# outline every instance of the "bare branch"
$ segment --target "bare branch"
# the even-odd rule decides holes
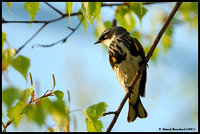
[[[162,28],[158,34],[150,50],[147,55],[145,61],[146,59],[146,63],[148,62],[153,53],[153,52],[155,49],[158,43],[166,29],[174,16],[178,9],[182,3],[183,2],[177,2],[175,5],[175,6],[169,16]],[[125,94],[125,95],[120,105],[117,110],[115,115],[114,116],[112,121],[109,126],[107,130],[107,132],[110,132],[114,125],[126,101],[129,97],[131,93],[130,90]],[[134,86],[140,75],[143,70],[145,69],[146,65],[144,64],[142,64],[139,71],[138,71],[134,77],[133,81],[132,82],[131,87],[135,87]]]
[[[103,113],[103,117],[104,116],[111,114],[116,114],[116,110],[115,112],[111,112]]]
[[[25,44],[21,46],[16,52],[16,54],[20,52],[19,51],[27,45],[40,31],[48,24],[62,19],[66,17],[64,16],[68,16],[69,14],[64,14],[62,13],[57,9],[52,6],[46,2],[45,3],[57,12],[61,14],[62,16],[58,18],[52,20],[46,21],[6,21],[6,20],[2,18],[2,23],[44,23],[44,24],[33,36],[24,43]],[[54,45],[62,41],[65,42],[70,35],[78,28],[80,24],[69,34],[69,36],[51,45],[45,46],[48,47],[49,47]],[[70,14],[70,16],[76,16],[83,13],[80,12],[76,12],[78,13],[74,13]]]
[[[3,132],[6,132],[6,128],[4,123],[2,121],[3,128],[4,128]]]
[[[48,3],[47,2],[43,2],[46,4],[50,7],[57,12],[62,16],[65,16],[65,14],[64,14],[60,11]]]
[[[48,23],[46,24],[50,23],[60,20],[66,17],[67,16],[69,16],[69,14],[64,14],[64,15],[58,18],[46,21],[36,21],[38,20],[34,21],[8,21],[4,19],[2,19],[2,24],[9,23]],[[83,14],[80,12],[76,12],[78,13],[71,13],[70,16],[75,16]]]
[[[32,86],[33,84],[33,82],[31,73],[29,72],[30,80]]]
[[[52,92],[55,87],[56,81],[55,83],[55,78],[54,74],[52,74],[53,80],[53,85]]]
[[[154,42],[149,52],[146,57],[146,62],[148,62],[153,53],[153,52],[162,36],[168,26],[175,14],[182,3],[183,2],[177,2],[175,5],[175,6],[169,16],[162,28],[158,34],[155,40],[154,41]]]
[[[125,3],[112,3],[108,4],[106,3],[102,3],[102,7],[105,6],[111,6],[109,7],[116,6],[125,5],[129,5],[129,3],[127,2],[123,2]],[[162,2],[143,2],[143,6],[144,5],[157,4]],[[164,3],[164,2],[163,1],[163,3]]]
[[[20,52],[19,51],[23,48],[36,36],[48,23],[45,23],[32,37],[24,43],[25,44],[21,46],[16,52],[16,54]]]
[[[4,128],[3,132],[6,132],[6,128],[14,121],[12,120],[9,121],[5,124],[2,122]]]
[[[54,93],[51,89],[50,91],[48,90],[46,91],[44,95],[36,99],[34,99],[34,89],[33,92],[31,94],[31,99],[29,103],[26,105],[29,105],[33,103],[34,102],[38,101],[42,98],[52,96],[54,96],[53,92]],[[4,128],[3,132],[6,132],[6,128],[13,122],[13,120],[9,120],[6,124],[6,126],[2,121],[2,124]],[[55,78],[53,74],[53,79],[55,85]],[[29,74],[32,80],[32,78],[30,72]],[[24,113],[22,112],[21,112],[20,115]]]
[[[68,108],[70,108],[70,94],[69,90],[67,90],[68,100]]]
[[[37,101],[41,99],[42,98],[51,96],[55,96],[52,94],[55,92],[49,92],[47,95],[48,89],[47,92],[42,96],[38,98],[33,100],[32,103]]]
[[[37,47],[51,47],[61,42],[65,43],[68,38],[78,29],[83,19],[81,19],[79,23],[76,27],[77,28],[71,28],[67,27],[71,30],[71,33],[66,37],[56,42],[49,45],[43,45],[37,44],[32,46],[32,48]]]

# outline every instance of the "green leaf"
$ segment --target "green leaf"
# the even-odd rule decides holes
[[[67,13],[70,21],[71,24],[71,22],[70,15],[72,11],[72,6],[73,2],[66,2],[66,15]]]
[[[13,121],[15,127],[17,127],[23,115],[22,109],[27,105],[23,102],[19,101],[16,105],[17,106],[10,107],[7,111],[7,115],[10,119],[11,120]]]
[[[131,32],[131,36],[138,39],[139,41],[140,39],[140,32],[136,30],[134,30]]]
[[[166,51],[170,48],[171,44],[171,37],[168,35],[164,34],[162,38],[162,41],[165,52]]]
[[[12,48],[7,48],[4,52],[3,50],[2,57],[2,70],[7,70],[8,67],[11,63],[16,53],[16,50]]]
[[[99,103],[94,105],[93,105],[89,107],[85,110],[83,111],[87,118],[86,119],[87,128],[88,132],[102,132],[103,125],[101,121],[99,120],[98,120],[103,114],[105,112],[108,105],[106,103],[102,102]]]
[[[30,59],[26,57],[20,55],[12,61],[12,65],[16,70],[20,72],[25,79],[27,79],[27,76],[28,70],[30,66]]]
[[[29,14],[31,21],[33,21],[39,9],[40,4],[39,6],[40,2],[25,2],[24,7],[24,8]]]
[[[52,102],[51,110],[51,114],[53,118],[53,120],[57,123],[58,127],[66,128],[64,127],[68,124],[66,124],[69,119],[69,115],[68,114],[69,110],[67,106],[65,106],[65,104],[63,100],[58,100],[60,101],[56,101]]]
[[[143,2],[138,2],[140,7],[141,13],[142,15],[143,9]]]
[[[3,51],[3,45],[6,40],[6,35],[7,37],[6,33],[2,32],[2,53]]]
[[[68,114],[67,116],[63,114],[62,114],[57,110],[53,110],[51,114],[53,118],[53,120],[57,123],[58,127],[59,127],[66,128],[64,127],[68,124],[66,124],[69,119],[69,118]],[[64,108],[66,109],[65,106]]]
[[[45,132],[60,132],[55,128],[52,127],[48,128],[49,129]]]
[[[104,102],[100,102],[100,103],[93,105],[89,107],[83,111],[84,113],[90,120],[95,121],[101,117],[106,110],[106,109],[108,105]]]
[[[62,115],[68,116],[68,112],[65,107],[65,104],[63,100],[58,100],[60,101],[56,101],[52,102],[52,108],[51,108],[54,113],[55,111],[59,113],[60,114],[64,114]]]
[[[180,19],[183,21],[190,24],[192,28],[193,27],[194,27],[198,29],[198,2],[183,2],[179,9],[180,14],[181,14],[184,19]]]
[[[137,15],[141,22],[143,16],[146,14],[147,10],[147,9],[142,6],[142,2],[139,2],[139,4],[135,2],[131,2],[130,5],[130,9]]]
[[[12,2],[7,2],[7,3],[9,10],[12,6]]]
[[[103,3],[99,2],[96,2],[96,8],[94,14],[94,19],[97,18],[98,19],[101,9],[101,4]]]
[[[91,22],[91,15],[89,13],[89,2],[82,2],[82,9],[81,7],[82,12],[86,19],[87,17],[88,19],[90,22],[90,23],[94,24]]]
[[[31,117],[33,120],[34,121],[40,126],[44,125],[45,123],[45,121],[47,113],[44,112],[46,112],[46,108],[45,110],[44,108],[40,106],[38,107],[37,107],[35,111],[32,113],[28,113]],[[48,109],[49,112],[51,110],[49,109]]]
[[[65,94],[61,91],[57,90],[55,91],[54,92],[55,96],[56,96],[58,101],[61,100],[62,100],[62,99],[64,95]]]
[[[22,109],[22,110],[24,114],[28,117],[28,121],[33,118],[34,115],[37,107],[38,106],[31,104],[27,105]]]
[[[18,101],[16,105],[17,106],[21,107],[25,107],[27,105],[26,102],[20,101]]]
[[[23,102],[26,102],[27,100],[30,96],[33,90],[33,86],[30,87],[22,91],[21,92],[19,96],[18,95],[17,99]]]
[[[22,92],[21,91],[20,89],[17,89],[13,87],[11,87],[4,89],[2,92],[2,100],[9,108],[17,98],[17,96],[20,96],[18,95]]]
[[[45,124],[45,121],[47,114],[51,112],[52,104],[51,100],[49,98],[45,97],[43,98],[42,98],[38,101],[36,103],[37,106],[36,109],[32,115],[32,117],[33,121],[35,121],[39,126],[43,126],[41,125]]]
[[[105,29],[111,28],[112,26],[111,22],[110,21],[106,21],[105,23],[104,21],[104,25]]]
[[[98,120],[94,122],[90,120],[87,118],[86,117],[87,131],[90,132],[102,132],[103,125],[101,121]]]
[[[171,47],[171,45],[172,39],[171,38],[173,30],[172,27],[173,26],[169,26],[165,32],[165,33],[162,38],[162,41],[161,39],[165,52]]]
[[[101,2],[82,2],[82,9],[81,10],[83,14],[89,21],[93,26],[93,20],[99,15],[101,8]]]
[[[118,21],[120,25],[126,29],[128,30],[126,31],[131,31],[131,28],[132,30],[135,26],[136,22],[134,18],[133,17],[131,9],[130,11],[129,8],[125,5],[121,6],[117,6],[119,7],[117,8],[115,16],[116,16],[116,20]]]
[[[50,109],[52,106],[52,102],[49,98],[45,97],[43,98],[41,98],[37,103],[38,105],[45,109]]]
[[[81,20],[82,19],[82,23],[84,28],[84,32],[86,32],[87,26],[87,21],[86,17],[80,14],[79,16],[78,14],[78,19]],[[81,18],[83,17],[83,19]]]

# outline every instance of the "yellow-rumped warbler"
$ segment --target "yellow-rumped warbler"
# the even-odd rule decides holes
[[[113,27],[105,30],[100,37],[98,41],[95,42],[95,44],[102,43],[106,44],[108,46],[109,60],[119,82],[123,88],[123,89],[126,93],[129,90],[133,91],[132,92],[128,100],[129,102],[129,107],[128,116],[127,118],[128,122],[133,122],[136,118],[137,116],[141,118],[145,118],[147,117],[147,113],[141,102],[140,97],[140,96],[144,97],[145,95],[146,73],[146,67],[144,70],[134,87],[134,88],[130,89],[131,84],[136,73],[139,69],[142,62],[145,62],[145,53],[142,46],[137,39],[130,36],[129,32],[127,32],[127,30],[122,27]]]

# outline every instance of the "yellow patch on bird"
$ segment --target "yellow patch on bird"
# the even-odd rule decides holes
[[[136,43],[134,44],[137,50],[140,51],[140,48],[139,47]]]
[[[117,60],[115,57],[112,57],[113,62],[114,64]]]

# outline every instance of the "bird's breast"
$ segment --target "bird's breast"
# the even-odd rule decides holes
[[[120,84],[124,87],[129,87],[131,84],[136,73],[139,69],[140,68],[139,64],[142,60],[141,56],[138,56],[136,57],[128,55],[126,58],[126,60],[124,60],[119,64],[118,64],[113,68],[115,72],[117,78]]]

